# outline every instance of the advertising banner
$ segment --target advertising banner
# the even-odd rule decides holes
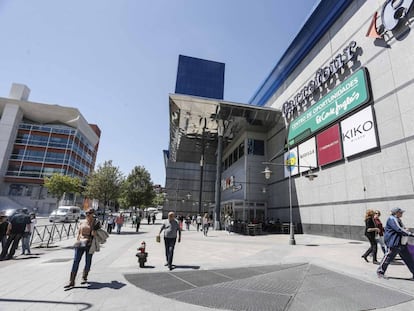
[[[285,163],[284,170],[284,176],[288,178],[290,173],[292,175],[290,176],[296,175],[299,173],[298,166],[298,156],[297,147],[296,147],[287,152],[284,155],[284,165]]]
[[[316,168],[317,166],[316,148],[315,137],[312,138],[303,143],[298,146],[299,162],[299,170],[301,173],[307,171],[312,168]]]
[[[293,145],[305,139],[321,129],[327,126],[336,120],[349,113],[356,108],[368,102],[369,100],[368,82],[365,68],[361,68],[317,102],[309,108],[289,124],[288,141],[289,145]]]
[[[318,161],[320,166],[326,165],[340,160],[342,159],[342,148],[340,136],[339,124],[335,124],[326,130],[322,132],[316,136],[317,146]]]
[[[341,122],[341,127],[344,156],[347,157],[369,150],[378,146],[376,127],[374,120],[371,105]]]

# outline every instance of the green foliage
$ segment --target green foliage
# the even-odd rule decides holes
[[[134,206],[140,208],[151,205],[154,198],[155,198],[155,194],[149,172],[145,168],[140,166],[136,166],[131,172],[126,179],[123,184],[122,189],[122,195],[119,201],[121,205],[126,208]]]
[[[153,200],[151,205],[155,207],[164,205],[165,199],[165,197],[163,193],[157,193]]]
[[[114,202],[119,199],[121,192],[121,187],[123,183],[124,178],[118,167],[113,166],[111,160],[103,162],[103,165],[99,165],[97,169],[89,176],[87,180],[87,184],[85,192],[86,196],[92,199],[96,199],[103,203],[106,207],[111,201]]]
[[[44,180],[44,185],[48,190],[48,192],[59,200],[60,200],[65,193],[81,193],[82,187],[82,183],[80,179],[76,177],[72,177],[67,175],[55,174],[50,177],[46,177]]]

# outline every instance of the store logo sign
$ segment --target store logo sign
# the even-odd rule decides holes
[[[316,137],[318,149],[318,157],[319,165],[323,166],[334,162],[342,159],[342,148],[339,128],[339,124],[336,124],[331,127],[317,135]]]
[[[342,69],[346,67],[348,63],[356,57],[357,42],[351,41],[345,49],[343,49],[343,53],[339,53],[335,58],[331,60],[329,64],[317,70],[313,79],[309,81],[294,97],[287,101],[282,106],[282,113],[285,119],[289,119],[292,118],[294,113],[299,113],[299,111],[305,107],[314,95],[317,92],[324,88],[325,84],[329,82],[338,73],[342,73]]]
[[[284,155],[284,176],[287,177],[291,176],[296,175],[299,173],[298,166],[298,152],[297,147],[296,147],[287,152]]]
[[[231,176],[221,180],[221,186],[223,191],[233,187],[234,185],[234,176]]]
[[[391,31],[395,29],[401,21],[407,14],[412,6],[414,0],[387,0],[384,4],[381,10],[380,20],[381,24],[377,27],[378,13],[379,12],[375,12],[368,30],[366,36],[376,38],[383,38],[384,33],[387,31]]]
[[[335,121],[341,118],[355,109],[367,103],[370,99],[370,94],[368,88],[368,82],[366,70],[363,66],[351,76],[326,95],[304,113],[289,124],[288,141],[289,145],[293,145],[302,141],[308,137],[331,124]]]
[[[312,138],[303,143],[298,146],[299,154],[299,171],[302,173],[307,171],[312,168],[316,168],[317,166],[316,149],[316,141],[315,137]]]
[[[232,188],[232,192],[236,192],[242,189],[242,184],[238,184],[240,185],[234,186]]]
[[[344,150],[344,156],[349,157],[357,154],[377,147],[378,145],[375,123],[373,116],[372,109],[371,105],[341,122],[342,138]]]
[[[373,121],[369,120],[367,121],[365,121],[365,123],[357,125],[350,129],[349,129],[344,133],[343,134],[343,139],[344,141],[348,139],[349,140],[359,139],[359,137],[363,136],[365,132],[367,132],[373,129]]]

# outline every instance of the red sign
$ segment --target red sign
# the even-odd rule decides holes
[[[317,147],[318,161],[320,166],[326,165],[342,159],[342,149],[339,129],[339,125],[337,123],[331,127],[316,136],[317,143]]]

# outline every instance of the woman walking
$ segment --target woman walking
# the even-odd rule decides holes
[[[207,236],[210,223],[209,218],[209,217],[208,213],[204,213],[206,214],[204,215],[202,220],[203,228],[203,232],[204,236]]]
[[[361,256],[366,262],[369,262],[367,258],[369,254],[373,253],[372,254],[373,258],[373,262],[374,264],[378,264],[377,257],[377,242],[375,238],[376,234],[380,231],[376,226],[375,224],[374,217],[375,213],[374,210],[370,209],[366,211],[365,220],[365,234],[369,241],[370,242],[370,246],[366,252]]]
[[[376,234],[376,240],[378,244],[380,244],[382,250],[385,256],[387,249],[384,239],[384,228],[382,223],[379,217],[381,216],[381,214],[379,210],[376,210],[375,213],[374,217],[374,221],[376,226],[379,230],[378,234]]]
[[[107,219],[107,231],[110,235],[112,233],[113,225],[114,227],[115,220],[114,216],[111,214],[113,213],[109,214],[108,218]]]
[[[92,255],[89,251],[92,243],[92,240],[95,235],[97,230],[101,228],[101,225],[98,219],[94,217],[95,210],[92,208],[86,211],[86,219],[80,223],[79,229],[76,242],[74,247],[75,251],[74,255],[74,259],[71,271],[69,283],[63,287],[68,288],[75,286],[75,281],[80,262],[82,258],[83,254],[85,254],[85,265],[83,273],[81,285],[87,283],[87,277],[91,267],[92,259]]]

